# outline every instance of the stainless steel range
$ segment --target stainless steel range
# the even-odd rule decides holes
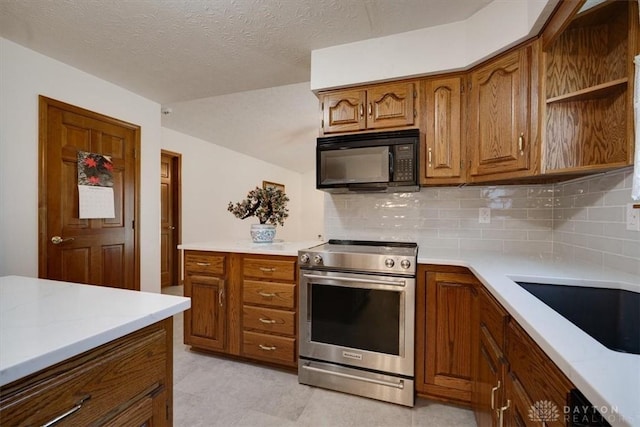
[[[299,251],[300,279],[299,301],[300,315],[299,369],[298,374],[300,383],[341,391],[409,406],[414,406],[414,333],[417,244],[413,243],[329,240],[326,244]]]

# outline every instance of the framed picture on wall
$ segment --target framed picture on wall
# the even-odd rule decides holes
[[[262,185],[263,189],[272,188],[278,189],[282,191],[284,194],[285,190],[285,186],[282,184],[277,183],[263,180]]]

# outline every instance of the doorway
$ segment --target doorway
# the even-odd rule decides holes
[[[161,226],[160,230],[161,244],[161,288],[180,285],[180,253],[177,247],[181,242],[181,154],[162,150],[161,155],[160,180],[161,208]]]
[[[139,206],[140,159],[136,155],[140,147],[140,127],[120,120],[45,97],[39,96],[39,278],[140,290],[140,280],[139,217]],[[95,215],[81,215],[80,210],[80,184],[79,165],[84,164],[89,157],[94,164],[96,159],[108,159],[108,172],[99,172],[108,176],[108,184],[94,186],[109,190],[107,200],[112,212]]]

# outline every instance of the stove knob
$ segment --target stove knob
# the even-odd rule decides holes
[[[309,263],[310,259],[309,255],[305,253],[300,256],[300,262],[304,264],[305,264]]]
[[[403,259],[401,262],[401,266],[403,269],[407,269],[411,266],[411,262],[407,259]]]
[[[385,266],[389,268],[392,268],[395,264],[394,260],[390,258],[387,258],[385,261]]]
[[[322,264],[323,260],[321,256],[319,255],[315,255],[313,260],[316,265],[318,265]]]

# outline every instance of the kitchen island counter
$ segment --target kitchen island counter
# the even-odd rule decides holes
[[[619,288],[640,293],[640,276],[560,259],[554,259],[548,256],[511,255],[500,253],[463,251],[421,248],[418,257],[418,263],[425,264],[456,265],[469,268],[518,323],[536,342],[573,383],[606,417],[613,426],[640,426],[640,355],[617,352],[607,348],[518,285],[515,281],[523,281],[583,286]]]
[[[170,317],[189,308],[190,302],[189,298],[103,287],[16,276],[0,277],[0,387],[75,356]]]

